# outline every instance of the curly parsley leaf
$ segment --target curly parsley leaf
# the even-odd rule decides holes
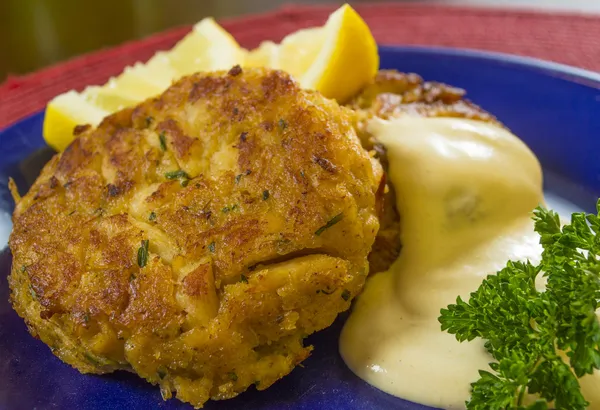
[[[573,213],[570,223],[561,228],[559,216],[555,212],[538,207],[534,212],[535,231],[539,234],[543,250],[541,262],[537,265],[526,262],[509,261],[504,269],[486,278],[466,302],[459,297],[455,303],[442,310],[439,319],[443,330],[455,335],[459,342],[480,338],[485,340],[485,347],[496,362],[490,363],[490,371],[481,370],[479,379],[472,384],[471,399],[466,403],[468,409],[547,409],[550,404],[557,409],[584,410],[588,404],[582,394],[578,378],[600,369],[600,324],[596,313],[600,304],[600,228],[600,199],[597,205],[598,214]],[[536,289],[535,281],[541,273],[547,280],[545,291]],[[531,395],[538,399],[532,401]]]

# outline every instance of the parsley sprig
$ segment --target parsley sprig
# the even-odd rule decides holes
[[[485,347],[495,360],[490,366],[491,370],[479,370],[480,378],[472,384],[471,399],[466,403],[468,409],[546,409],[551,405],[557,409],[584,410],[588,404],[582,394],[578,379],[600,368],[600,325],[596,312],[600,303],[600,199],[597,204],[597,214],[573,213],[570,224],[561,227],[558,213],[538,207],[534,212],[535,231],[540,234],[543,250],[541,262],[537,265],[526,262],[510,262],[495,275],[488,276],[466,302],[459,297],[455,303],[442,310],[439,319],[443,329],[455,335],[459,342],[480,338],[485,339]],[[537,290],[535,286],[536,277],[541,274],[547,278],[546,290]]]

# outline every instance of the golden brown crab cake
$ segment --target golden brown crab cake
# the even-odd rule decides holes
[[[375,117],[386,119],[399,118],[406,116],[429,117],[456,117],[473,119],[501,125],[494,116],[485,111],[465,98],[465,90],[438,82],[425,82],[419,75],[412,73],[404,73],[393,70],[381,70],[369,85],[364,87],[346,106],[354,111],[357,131],[364,147],[375,152],[375,158],[379,159],[383,166],[387,171],[387,160],[384,147],[377,143],[376,139],[365,130],[368,120]],[[380,221],[380,230],[374,244],[372,252],[369,257],[371,273],[387,270],[393,261],[397,259],[401,248],[399,215],[396,209],[393,187],[388,185],[384,198],[383,212]]]
[[[375,117],[386,119],[408,116],[427,117],[456,117],[473,119],[500,124],[495,117],[465,98],[466,92],[465,90],[442,83],[425,81],[418,75],[413,73],[404,73],[393,70],[380,70],[371,83],[367,85],[345,105],[357,113],[358,131],[364,146],[370,150],[373,146],[374,142],[366,132],[364,128],[368,119]]]
[[[165,399],[175,392],[178,398],[200,408],[207,399],[231,398],[254,384],[262,391],[287,374],[310,354],[311,347],[302,345],[304,337],[330,325],[360,291],[368,272],[367,257],[378,230],[377,192],[381,192],[382,169],[360,145],[347,110],[314,92],[303,91],[287,74],[274,70],[233,68],[229,72],[201,73],[181,79],[160,96],[107,117],[97,128],[78,127],[76,141],[48,163],[28,193],[21,199],[12,186],[16,201],[10,245],[14,258],[10,281],[12,305],[25,320],[31,333],[47,343],[58,357],[83,372],[104,373],[120,369],[132,371],[160,387]]]

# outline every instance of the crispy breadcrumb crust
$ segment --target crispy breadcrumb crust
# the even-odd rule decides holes
[[[105,373],[120,369],[132,371],[160,387],[165,399],[175,392],[178,398],[200,408],[207,400],[231,398],[253,385],[262,391],[288,373],[311,353],[302,338],[329,325],[360,291],[368,272],[367,257],[379,228],[377,195],[382,193],[382,169],[361,147],[348,111],[314,92],[304,91],[283,71],[234,68],[228,72],[202,73],[183,78],[159,96],[108,117],[97,127],[78,127],[75,142],[48,163],[28,193],[16,201],[10,245],[14,258],[10,282],[12,304],[34,335],[44,341],[58,357],[85,373]]]

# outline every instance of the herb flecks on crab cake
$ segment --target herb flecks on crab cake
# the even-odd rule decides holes
[[[14,257],[10,281],[12,305],[25,320],[31,333],[49,345],[57,356],[84,373],[106,373],[121,369],[131,371],[160,387],[164,397],[175,396],[200,408],[207,400],[232,398],[252,385],[264,390],[309,356],[312,347],[303,345],[304,337],[330,325],[360,291],[368,272],[367,259],[379,227],[377,211],[382,175],[381,167],[361,146],[348,111],[315,92],[304,91],[283,71],[234,68],[228,72],[202,73],[183,78],[159,96],[107,117],[97,128],[78,127],[76,140],[48,163],[28,193],[21,198],[12,183],[16,203],[10,247]]]

